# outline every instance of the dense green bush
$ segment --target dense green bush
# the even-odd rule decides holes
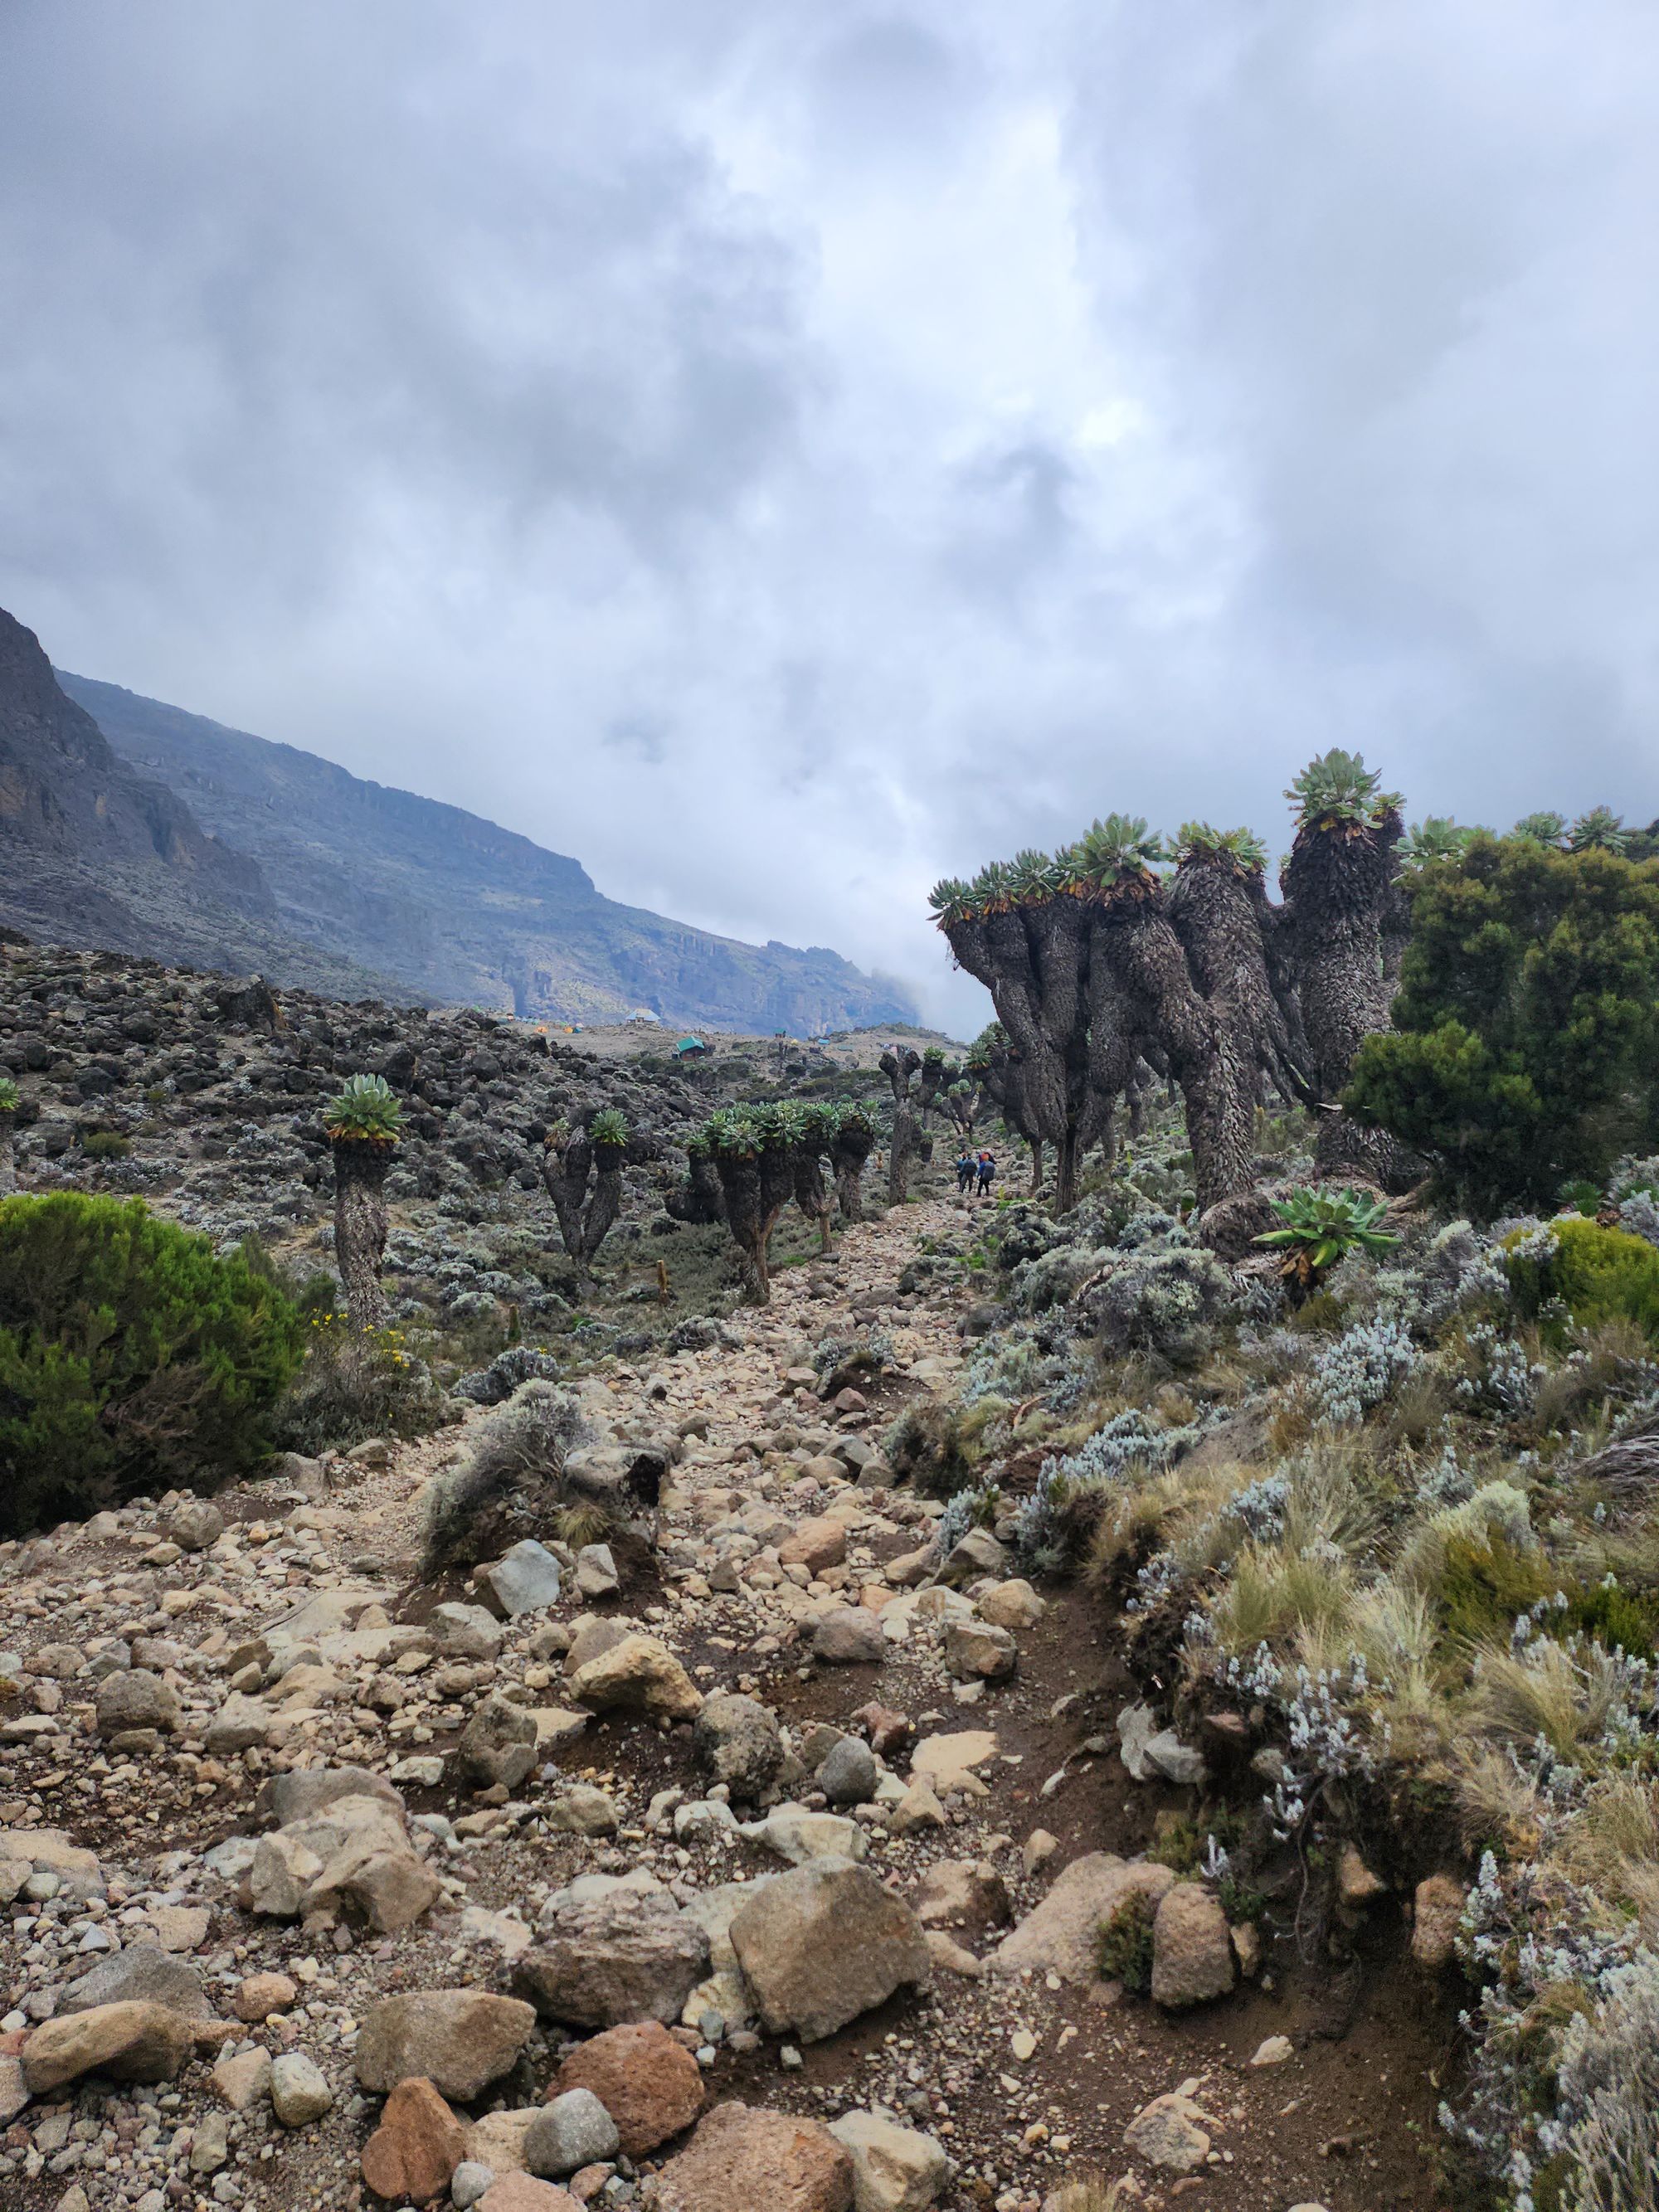
[[[1582,1217],[1568,1216],[1553,1220],[1543,1231],[1515,1232],[1504,1242],[1504,1265],[1518,1303],[1528,1317],[1549,1317],[1547,1309],[1559,1304],[1581,1328],[1618,1318],[1632,1322],[1659,1342],[1659,1248],[1624,1230],[1602,1225]]]
[[[254,1464],[268,1449],[267,1416],[301,1360],[301,1324],[279,1287],[239,1257],[219,1258],[209,1240],[150,1214],[143,1202],[61,1193],[0,1202],[0,1533],[15,1534],[62,1517],[82,1516],[134,1494],[174,1486],[207,1489]]]
[[[1394,1012],[1395,1030],[1364,1039],[1343,1103],[1359,1121],[1380,1126],[1431,1159],[1457,1203],[1489,1215],[1514,1202],[1553,1203],[1565,1181],[1584,1176],[1599,1185],[1621,1151],[1644,1150],[1659,1105],[1659,865],[1633,862],[1599,845],[1566,854],[1528,839],[1477,836],[1460,858],[1429,863],[1407,879],[1413,932]]]

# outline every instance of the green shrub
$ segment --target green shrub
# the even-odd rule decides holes
[[[1439,1611],[1449,1635],[1474,1644],[1507,1634],[1516,1619],[1558,1587],[1559,1578],[1540,1548],[1519,1546],[1496,1531],[1486,1542],[1463,1534],[1447,1537],[1437,1594]]]
[[[179,1486],[204,1491],[252,1466],[269,1450],[268,1416],[300,1361],[302,1329],[292,1304],[275,1285],[238,1257],[219,1258],[209,1240],[150,1214],[143,1202],[62,1193],[0,1202],[0,1533],[15,1534],[58,1518],[83,1516],[138,1493]]]
[[[1153,1954],[1153,1923],[1156,1908],[1151,1899],[1138,1892],[1124,1899],[1101,1925],[1097,1938],[1097,1962],[1103,1978],[1118,1981],[1130,1993],[1145,1996],[1151,1989]]]
[[[1551,1223],[1545,1232],[1515,1231],[1504,1241],[1504,1260],[1511,1286],[1523,1311],[1534,1319],[1557,1301],[1581,1329],[1620,1318],[1635,1324],[1651,1340],[1659,1340],[1659,1249],[1638,1235],[1578,1217],[1565,1217]]]
[[[15,1114],[21,1103],[21,1096],[17,1085],[10,1077],[0,1076],[0,1114]]]
[[[1459,1204],[1489,1216],[1516,1200],[1547,1204],[1569,1179],[1601,1183],[1613,1159],[1650,1133],[1659,1101],[1659,866],[1624,859],[1601,843],[1567,854],[1528,838],[1477,836],[1459,859],[1429,862],[1406,880],[1413,923],[1392,1032],[1367,1036],[1357,1054],[1344,1105],[1362,1123],[1379,1124],[1408,1146],[1430,1157]]]
[[[118,1132],[101,1130],[87,1133],[80,1139],[80,1150],[85,1158],[94,1162],[126,1158],[131,1151],[131,1139]]]
[[[973,1484],[975,1462],[959,1411],[931,1399],[904,1408],[882,1439],[882,1455],[901,1480],[909,1480],[921,1496],[948,1499]]]

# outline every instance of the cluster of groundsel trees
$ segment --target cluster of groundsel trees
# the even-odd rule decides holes
[[[831,1248],[833,1215],[838,1208],[844,1224],[861,1219],[861,1174],[876,1139],[876,1127],[866,1109],[856,1105],[765,1102],[719,1109],[687,1142],[688,1182],[669,1208],[679,1218],[703,1224],[723,1220],[738,1249],[738,1272],[749,1302],[765,1305],[770,1297],[770,1241],[780,1217],[791,1200],[817,1231],[822,1251]]]
[[[958,964],[987,986],[999,1017],[969,1055],[979,1081],[1040,1162],[1043,1145],[1055,1147],[1057,1209],[1074,1204],[1079,1158],[1097,1141],[1110,1148],[1120,1102],[1136,1128],[1154,1074],[1172,1082],[1183,1100],[1203,1237],[1218,1248],[1243,1250],[1267,1213],[1255,1185],[1255,1116],[1268,1090],[1319,1113],[1316,1161],[1324,1175],[1356,1175],[1392,1188],[1410,1183],[1424,1164],[1383,1128],[1345,1113],[1341,1102],[1363,1041],[1387,1029],[1411,927],[1410,884],[1419,868],[1463,854],[1478,832],[1435,817],[1406,831],[1399,803],[1358,756],[1335,748],[1309,764],[1288,789],[1297,825],[1276,902],[1267,892],[1267,848],[1252,832],[1188,823],[1171,846],[1139,820],[1112,813],[1055,855],[1030,851],[934,888],[930,902]],[[1571,824],[1557,813],[1527,817],[1510,835],[1526,844],[1581,853],[1595,848],[1637,857],[1659,842],[1651,831],[1629,831],[1609,810],[1598,807]]]
[[[1386,1135],[1351,1123],[1337,1104],[1361,1038],[1385,1025],[1405,938],[1400,804],[1357,756],[1334,750],[1309,765],[1291,787],[1297,825],[1278,903],[1267,894],[1267,849],[1252,833],[1188,823],[1171,848],[1139,820],[1112,814],[1054,856],[1031,852],[936,887],[930,903],[958,963],[988,987],[1001,1034],[986,1041],[988,1089],[1018,1129],[1055,1150],[1058,1206],[1074,1203],[1079,1158],[1095,1141],[1110,1142],[1115,1109],[1127,1099],[1133,1117],[1152,1071],[1174,1082],[1184,1104],[1203,1234],[1218,1245],[1238,1244],[1263,1226],[1264,1209],[1255,1190],[1255,1113],[1269,1086],[1288,1100],[1322,1109],[1317,1151],[1321,1170],[1390,1180],[1401,1167]]]

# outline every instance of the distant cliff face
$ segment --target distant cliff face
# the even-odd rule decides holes
[[[481,1004],[534,1019],[611,1021],[647,1009],[672,1024],[803,1033],[916,1018],[902,989],[865,975],[831,951],[730,941],[602,896],[580,864],[461,810],[357,778],[313,755],[246,734],[103,683],[63,673],[58,679],[129,763],[166,785],[215,836],[257,860],[285,931],[331,949],[439,1001]]]
[[[115,752],[93,719],[63,691],[34,634],[0,610],[0,921],[31,937],[84,947],[94,946],[219,969],[262,969],[274,977],[358,998],[386,989],[386,981],[317,948],[289,942],[279,922],[276,901],[256,861],[206,834],[185,802]]]

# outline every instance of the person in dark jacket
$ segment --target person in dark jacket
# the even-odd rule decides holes
[[[959,1194],[965,1194],[975,1174],[975,1162],[964,1146],[956,1159],[955,1165]]]
[[[979,1154],[976,1164],[978,1194],[982,1197],[989,1194],[996,1170],[994,1156],[987,1150]]]

